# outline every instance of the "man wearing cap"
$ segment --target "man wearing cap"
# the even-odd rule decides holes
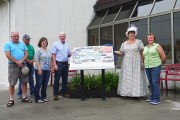
[[[29,80],[30,94],[33,98],[34,94],[34,78],[33,80],[34,76],[33,78],[34,73],[34,69],[33,65],[34,61],[34,55],[35,53],[34,48],[31,44],[30,46],[30,39],[31,39],[29,35],[27,34],[26,33],[23,37],[23,41],[28,49],[28,58],[26,60],[27,66],[29,69]],[[21,99],[22,97],[21,82],[19,82],[18,90],[17,94],[17,98]]]
[[[9,102],[7,103],[7,107],[10,107],[14,105],[14,96],[15,86],[19,78],[22,84],[22,88],[23,98],[21,101],[22,102],[31,103],[32,101],[27,98],[27,84],[29,81],[29,77],[27,75],[23,75],[21,70],[22,68],[25,64],[25,62],[28,56],[27,48],[25,44],[24,43],[19,41],[19,33],[16,31],[15,31],[11,33],[11,39],[13,40],[8,41],[4,46],[4,50],[5,54],[9,61],[8,64],[8,72],[9,90]]]

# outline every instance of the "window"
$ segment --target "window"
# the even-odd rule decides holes
[[[142,41],[145,45],[146,43],[145,39],[148,33],[147,23],[147,19],[143,19],[139,20],[133,21],[130,23],[133,24],[138,28],[138,33],[136,37],[136,38],[142,40]]]
[[[180,21],[180,12],[176,13],[174,13],[174,43],[175,47],[174,50],[175,54],[174,52],[175,60],[174,62],[176,63],[180,63],[180,33],[179,35],[180,27],[180,23],[179,25]]]
[[[175,9],[178,8],[180,8],[180,0],[177,0],[175,7]]]
[[[90,27],[94,26],[99,25],[101,21],[105,15],[106,11],[102,11],[95,14],[97,15],[95,17],[90,25]]]
[[[120,23],[122,24],[118,24],[114,26],[114,46],[115,50],[119,50],[122,43],[127,40],[127,38],[125,34],[127,30],[128,26],[128,23]],[[117,67],[120,68],[123,58],[122,56],[117,56]]]
[[[120,47],[122,43],[123,42],[128,39],[125,34],[126,31],[129,25],[130,24],[128,23],[136,25],[138,29],[138,33],[136,37],[136,38],[142,40],[145,46],[146,44],[146,36],[149,32],[153,33],[156,37],[156,42],[162,46],[165,52],[166,56],[166,64],[179,63],[180,63],[180,10],[180,0],[132,0],[131,2],[126,1],[125,3],[121,5],[121,8],[119,5],[115,5],[109,9],[106,16],[105,16],[107,9],[107,7],[105,8],[106,10],[102,10],[96,13],[96,16],[91,24],[91,26],[96,26],[95,30],[93,27],[89,27],[91,30],[88,31],[88,45],[102,45],[108,43],[113,44],[115,49],[115,50],[119,50]],[[117,67],[120,67],[123,58],[119,56],[117,56]],[[134,8],[137,1],[139,1],[136,7],[137,8]],[[128,20],[131,16],[131,14],[133,19]],[[174,41],[174,45],[172,45],[172,41],[173,41]],[[100,22],[102,22],[102,25],[100,25]],[[174,33],[172,33],[172,28],[173,30]],[[116,21],[113,23],[114,19]],[[110,23],[111,24],[106,24],[106,23]],[[172,23],[171,21],[172,19],[173,21]],[[172,40],[172,36],[174,39]],[[171,26],[172,24],[173,23],[173,26]]]
[[[115,8],[117,9],[110,9],[108,12],[108,13],[102,23],[102,24],[107,23],[113,22],[113,21],[115,18],[120,8]]]
[[[112,37],[113,39],[112,32],[112,26],[110,26],[106,27],[100,28],[101,33],[100,40],[100,45],[103,45],[109,43],[109,44],[113,44],[113,42]]]
[[[155,5],[152,11],[152,15],[153,14],[166,11],[172,10],[174,6],[175,2],[175,0],[156,0],[156,1]]]
[[[136,17],[145,16],[149,15],[153,6],[153,1],[155,0],[150,0],[152,1],[146,1],[148,2],[143,1],[139,2],[132,16],[132,17]]]
[[[134,5],[130,5],[132,6],[123,6],[122,9],[118,15],[116,19],[116,21],[126,19],[128,19],[130,16],[134,7]]]
[[[91,29],[93,30],[89,30],[88,33],[88,45],[91,46],[98,46],[99,44],[99,36],[98,29]]]
[[[171,43],[171,25],[170,14],[166,14],[168,15],[165,15],[154,17],[150,19],[150,27],[151,31],[156,37],[156,42],[160,44],[163,48],[165,52],[166,56],[166,62],[167,64],[171,64],[172,62],[172,55],[171,46],[172,48]]]

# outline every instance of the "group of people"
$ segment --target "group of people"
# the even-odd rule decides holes
[[[160,104],[160,89],[159,80],[161,69],[161,64],[165,62],[166,56],[163,49],[159,44],[155,43],[155,35],[151,33],[147,35],[146,40],[147,44],[145,47],[142,42],[142,41],[135,38],[137,34],[137,27],[133,25],[131,27],[127,29],[126,35],[129,39],[122,43],[119,51],[115,51],[116,54],[125,56],[123,58],[123,59],[121,67],[120,76],[117,93],[122,96],[135,97],[139,97],[146,96],[148,93],[148,88],[147,79],[148,79],[150,87],[150,95],[148,99],[146,101],[151,103],[152,105],[156,105]]]
[[[68,45],[65,41],[67,35],[63,32],[60,32],[59,36],[59,40],[53,44],[52,50],[47,49],[48,43],[47,38],[43,37],[39,39],[38,46],[39,47],[35,52],[32,45],[30,45],[30,38],[26,33],[23,37],[23,42],[19,41],[19,32],[15,31],[11,33],[11,40],[4,45],[4,50],[5,54],[9,61],[8,64],[9,95],[10,97],[7,106],[8,107],[14,106],[14,88],[19,78],[19,83],[17,96],[22,99],[21,102],[29,103],[33,102],[27,97],[27,84],[29,81],[30,91],[30,95],[34,96],[35,102],[40,103],[48,102],[47,95],[46,96],[47,87],[50,75],[50,72],[55,72],[53,90],[54,100],[58,100],[59,88],[59,81],[62,76],[62,87],[61,94],[65,97],[71,97],[67,93],[68,65],[68,59],[71,55],[70,49]],[[144,46],[141,40],[136,39],[137,31],[137,26],[132,26],[127,29],[126,35],[129,39],[122,43],[119,51],[114,52],[118,55],[124,55],[123,59],[120,74],[119,82],[117,92],[120,96],[137,97],[146,96],[148,93],[148,88],[147,79],[149,80],[150,90],[151,88],[151,93],[147,101],[154,105],[160,104],[160,87],[158,82],[162,64],[165,60],[166,56],[163,49],[159,44],[155,43],[155,35],[151,33],[147,35],[146,41],[148,45]],[[23,66],[27,66],[29,69],[29,74],[27,75],[22,74],[22,70]],[[35,70],[35,75],[36,81],[34,87],[34,83],[33,76]]]
[[[65,42],[66,38],[66,33],[62,32],[59,33],[59,41],[55,42],[53,45],[52,50],[47,49],[48,43],[48,42],[47,38],[43,37],[39,39],[38,46],[39,48],[35,51],[33,46],[31,45],[30,44],[30,36],[26,34],[23,37],[23,41],[22,43],[19,39],[19,32],[15,31],[11,33],[11,40],[7,42],[4,46],[4,50],[5,54],[8,59],[8,70],[9,92],[9,100],[6,107],[10,107],[14,105],[14,98],[15,86],[19,80],[18,90],[17,95],[18,98],[22,99],[21,102],[28,103],[32,103],[32,101],[28,98],[27,91],[27,83],[29,83],[30,91],[30,95],[34,97],[36,103],[41,103],[48,102],[47,95],[46,93],[49,79],[50,75],[50,72],[54,72],[55,76],[54,84],[53,89],[54,100],[58,100],[59,88],[59,83],[61,76],[62,78],[62,87],[61,94],[65,97],[71,97],[67,93],[67,87],[68,65],[68,59],[71,55],[69,47],[67,43]],[[28,67],[29,72],[27,75],[22,73],[24,72],[22,71],[24,66]],[[36,81],[34,86],[34,83],[33,77],[35,71],[35,75]]]

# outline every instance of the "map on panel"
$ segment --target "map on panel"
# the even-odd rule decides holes
[[[115,68],[114,63],[113,47],[111,46],[84,46],[82,47],[77,47],[73,48],[71,57],[70,62],[70,70],[77,70],[94,69],[102,69]]]

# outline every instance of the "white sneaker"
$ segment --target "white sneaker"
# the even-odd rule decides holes
[[[16,96],[18,99],[22,99],[22,95],[18,95]]]
[[[151,102],[151,100],[149,99],[147,99],[146,102]]]
[[[48,102],[48,100],[46,99],[41,100],[44,102]]]
[[[149,102],[153,105],[157,105],[161,103],[159,102],[153,101]]]
[[[37,103],[44,103],[44,101],[40,99],[41,100],[34,101]]]

